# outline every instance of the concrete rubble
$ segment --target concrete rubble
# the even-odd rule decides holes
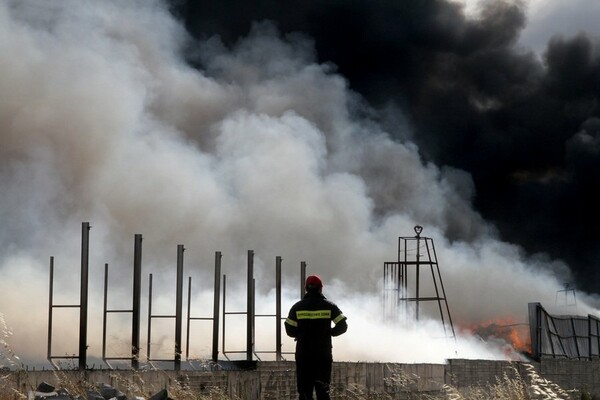
[[[46,382],[42,382],[37,386],[36,390],[28,392],[28,400],[114,400],[146,400],[146,398],[138,396],[127,397],[123,392],[105,383],[101,383],[94,389],[88,389],[85,397],[80,395],[71,395],[67,389],[63,388],[57,388]],[[167,389],[163,389],[151,396],[148,400],[174,400],[170,397]]]

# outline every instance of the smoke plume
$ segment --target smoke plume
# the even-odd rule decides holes
[[[313,39],[318,62],[332,64],[347,81],[350,88],[365,97],[378,112],[376,117],[391,137],[401,140],[407,139],[419,146],[419,155],[428,162],[469,172],[474,190],[473,207],[488,221],[493,223],[502,239],[522,246],[530,253],[542,252],[568,263],[573,271],[573,282],[581,289],[595,293],[600,282],[597,266],[600,256],[595,245],[599,239],[598,194],[589,183],[598,181],[597,170],[588,162],[598,157],[587,153],[585,166],[574,160],[570,144],[595,118],[599,118],[600,66],[598,32],[584,33],[583,28],[592,28],[598,4],[583,0],[568,5],[554,1],[530,1],[494,0],[475,2],[432,0],[413,2],[383,2],[307,1],[288,7],[266,0],[251,6],[225,0],[217,5],[209,1],[172,1],[173,7],[193,35],[202,38],[217,34],[227,43],[234,43],[248,33],[254,20],[273,20],[284,34],[301,32]],[[451,239],[470,240],[463,231],[445,231]],[[524,47],[522,33],[536,48]]]

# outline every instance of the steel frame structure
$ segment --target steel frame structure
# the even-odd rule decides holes
[[[226,275],[222,274],[221,286],[221,252],[215,252],[213,317],[192,316],[191,308],[192,277],[188,277],[187,320],[185,357],[189,362],[190,328],[192,321],[213,321],[211,360],[217,364],[219,356],[219,331],[222,333],[221,351],[223,356],[230,361],[228,354],[240,353],[245,355],[246,361],[260,360],[259,354],[274,354],[277,360],[284,360],[283,355],[294,353],[282,351],[282,321],[286,319],[282,312],[282,256],[277,256],[275,260],[275,314],[256,314],[255,307],[254,250],[248,250],[246,307],[245,311],[232,312],[226,309],[227,284]],[[80,304],[54,304],[54,256],[50,257],[47,359],[55,369],[60,369],[54,359],[78,359],[78,369],[83,370],[87,369],[87,332],[88,310],[89,260],[89,231],[92,227],[85,221],[82,225]],[[140,340],[142,265],[142,234],[135,234],[134,239],[132,309],[108,309],[109,277],[109,264],[104,264],[104,285],[102,339],[102,360],[112,370],[111,361],[131,361],[131,368],[136,371],[140,366]],[[154,315],[152,311],[153,289],[153,274],[149,273],[148,288],[148,316],[146,362],[172,362],[175,370],[181,370],[182,341],[184,246],[180,244],[177,248],[176,302],[174,315]],[[79,354],[59,356],[52,353],[53,313],[56,308],[78,308],[80,312],[79,335]],[[107,356],[107,342],[108,314],[131,314],[132,323],[131,332],[131,356]],[[153,319],[175,319],[174,359],[152,359],[152,323]],[[241,314],[246,316],[246,349],[239,351],[228,350],[225,343],[226,325],[226,315]],[[274,349],[255,349],[256,318],[274,318],[275,324],[276,341]],[[306,279],[306,262],[302,261],[300,265],[300,299],[304,294],[304,283]]]
[[[425,302],[436,302],[445,337],[455,338],[455,332],[438,262],[433,239],[421,236],[423,228],[419,226],[414,226],[416,237],[399,237],[398,244],[398,262],[384,262],[383,291],[384,319],[395,321],[402,319],[406,321],[410,316],[419,321],[421,314],[421,305]],[[423,295],[423,281],[429,277],[429,284],[433,286],[433,294]],[[430,275],[421,276],[422,268],[429,269]]]
[[[116,360],[130,360],[132,369],[136,370],[139,369],[140,339],[141,282],[142,266],[141,262],[142,252],[142,235],[137,233],[134,237],[134,251],[133,274],[133,297],[131,309],[113,309],[109,310],[107,307],[108,301],[108,264],[105,264],[104,287],[103,327],[102,350],[102,359],[109,368],[114,369],[109,361]],[[107,357],[106,353],[107,339],[107,315],[110,313],[131,313],[132,317],[132,331],[131,348],[132,353],[130,357],[120,356]]]
[[[79,304],[61,304],[57,305],[53,303],[54,275],[54,256],[50,257],[49,299],[48,320],[47,359],[56,370],[60,369],[58,365],[53,361],[56,359],[78,359],[78,367],[81,371],[86,369],[87,351],[87,333],[88,311],[88,293],[89,271],[89,232],[91,228],[89,222],[82,222],[81,278],[80,289],[80,300]],[[52,355],[53,310],[56,308],[78,308],[80,312],[79,321],[79,355],[65,356]]]

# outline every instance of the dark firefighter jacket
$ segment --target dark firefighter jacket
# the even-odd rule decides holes
[[[310,291],[305,294],[302,300],[293,305],[285,322],[285,326],[286,332],[290,337],[294,337],[296,341],[296,358],[319,358],[332,359],[332,336],[337,336],[343,334],[347,329],[347,325],[346,318],[335,304],[329,301],[320,293],[316,291]],[[334,327],[330,326],[333,321]]]

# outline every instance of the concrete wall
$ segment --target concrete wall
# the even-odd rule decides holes
[[[394,398],[401,399],[418,398],[420,394],[438,395],[446,383],[460,389],[493,384],[504,377],[513,378],[520,374],[527,380],[531,378],[528,368],[534,367],[537,374],[567,389],[585,390],[592,394],[600,394],[600,360],[583,361],[543,359],[541,363],[515,363],[502,361],[451,359],[445,364],[412,364],[335,362],[332,373],[332,399]],[[106,383],[128,394],[143,394],[147,396],[167,387],[175,395],[191,391],[195,393],[221,393],[238,399],[297,399],[295,388],[295,368],[293,362],[258,362],[256,369],[244,371],[229,370],[203,371],[125,371],[97,370],[81,372],[77,371],[19,371],[5,377],[5,383],[25,394],[43,381],[59,386],[75,389],[89,383]]]
[[[543,359],[539,366],[539,371],[541,375],[562,387],[569,388],[585,388],[589,393],[594,394],[600,398],[600,359],[594,359],[593,361],[581,360],[551,359]]]
[[[505,377],[511,379],[520,376],[526,383],[550,387],[557,385],[566,391],[570,391],[571,398],[581,398],[581,393],[585,392],[596,398],[600,398],[600,360],[596,358],[592,360],[577,360],[542,358],[540,362],[519,362],[451,359],[446,366],[446,382],[451,385],[460,389],[465,388],[493,384]]]

